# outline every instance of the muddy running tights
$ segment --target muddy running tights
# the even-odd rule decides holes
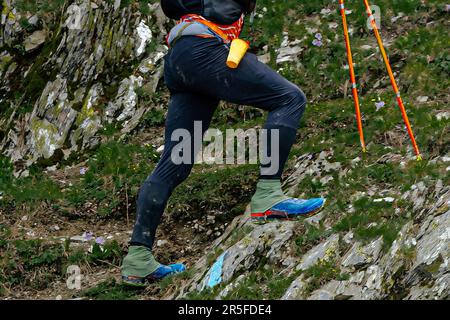
[[[215,38],[208,39],[191,36],[185,36],[178,40],[165,57],[164,80],[171,93],[165,131],[165,148],[160,160],[154,171],[141,186],[137,202],[137,218],[131,241],[131,245],[143,245],[152,249],[156,231],[169,198],[175,188],[189,176],[193,164],[176,164],[172,161],[171,152],[180,141],[172,141],[172,133],[177,129],[185,129],[194,134],[194,121],[201,121],[203,133],[208,129],[214,112],[220,100],[242,105],[254,106],[269,112],[264,128],[268,130],[270,138],[270,130],[277,129],[279,133],[279,169],[273,174],[267,175],[264,171],[265,166],[261,166],[261,179],[280,179],[291,148],[295,141],[297,129],[306,105],[305,95],[298,87],[258,60],[254,54],[248,53],[237,69],[230,69],[225,64],[230,48]],[[194,140],[192,146],[191,163],[194,162],[195,154],[200,150],[194,150]],[[271,155],[271,139],[268,139],[267,154]]]

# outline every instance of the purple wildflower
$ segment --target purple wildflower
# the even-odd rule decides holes
[[[323,45],[322,41],[315,39],[314,40],[312,43],[314,46],[321,47]]]
[[[450,4],[446,4],[445,9],[446,12],[450,12]]]
[[[80,172],[79,170],[80,174],[81,175],[85,175],[87,171],[87,168],[84,167],[80,168]]]
[[[382,108],[385,107],[385,103],[384,101],[380,101],[375,103],[376,109],[376,111],[378,111]]]
[[[96,243],[100,245],[104,245],[106,241],[105,240],[103,237],[97,237],[95,240]]]
[[[322,34],[320,33],[316,33],[315,36],[316,39],[320,41],[323,39]]]
[[[84,232],[83,235],[83,237],[85,241],[89,241],[93,239],[93,234],[90,232]]]

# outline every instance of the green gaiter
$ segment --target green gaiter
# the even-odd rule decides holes
[[[251,213],[262,213],[266,211],[275,205],[281,202],[291,198],[284,195],[284,194],[281,188],[281,182],[278,180],[260,180],[257,185],[257,189],[251,201]]]
[[[132,276],[145,278],[157,270],[161,265],[156,260],[151,252],[149,248],[142,246],[130,246],[128,254],[124,259],[122,265],[122,275],[127,276]]]

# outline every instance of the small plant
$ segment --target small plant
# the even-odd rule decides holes
[[[137,294],[136,290],[134,290],[117,283],[115,279],[108,279],[108,280],[101,282],[96,286],[87,290],[82,293],[82,296],[99,300],[129,300],[134,298]]]
[[[304,294],[307,295],[318,289],[329,281],[334,280],[343,281],[349,278],[348,274],[342,274],[340,270],[337,266],[336,261],[322,261],[317,264],[304,271],[303,275],[304,274],[308,280],[306,288],[304,290]]]

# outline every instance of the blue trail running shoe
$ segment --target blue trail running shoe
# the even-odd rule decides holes
[[[291,198],[283,201],[275,205],[268,210],[264,212],[256,213],[252,213],[251,216],[254,222],[259,223],[264,223],[271,219],[288,220],[292,220],[303,217],[307,218],[313,216],[319,212],[324,206],[327,200],[323,198],[315,198],[307,200],[301,199]]]
[[[184,264],[172,264],[170,265],[162,265],[155,271],[149,275],[145,277],[131,276],[122,275],[122,282],[127,285],[132,286],[141,287],[146,286],[146,283],[149,282],[160,280],[170,275],[171,275],[183,272],[187,269]]]

